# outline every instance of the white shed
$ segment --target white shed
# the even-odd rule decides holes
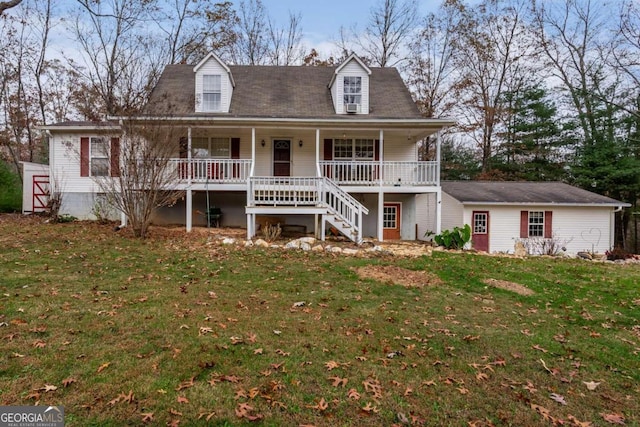
[[[513,253],[516,242],[521,241],[530,252],[535,252],[535,248],[552,243],[572,254],[582,251],[602,253],[614,247],[615,212],[631,205],[560,182],[501,182],[473,181],[442,181],[442,228],[447,229],[468,224],[472,227],[472,246],[480,251]]]
[[[29,162],[21,162],[23,169],[23,189],[22,214],[44,212],[47,208],[49,197],[49,166],[47,165]]]

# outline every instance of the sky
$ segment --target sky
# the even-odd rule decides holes
[[[281,25],[287,24],[290,10],[293,14],[301,13],[302,19],[303,40],[307,51],[314,47],[323,56],[329,55],[335,48],[333,41],[338,39],[340,27],[350,28],[355,24],[359,30],[363,28],[368,24],[371,9],[384,0],[262,0],[269,16]],[[437,9],[442,0],[418,0],[420,16],[424,16],[428,13]],[[232,0],[237,8],[241,0]]]

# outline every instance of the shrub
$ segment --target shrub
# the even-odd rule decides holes
[[[271,242],[275,240],[280,237],[282,231],[280,225],[281,224],[270,225],[272,224],[266,223],[262,230],[264,237],[267,242]]]
[[[1,160],[0,161],[0,212],[15,212],[21,210],[22,200],[22,190],[20,180],[17,174],[12,171],[7,163]]]
[[[613,261],[618,260],[624,260],[629,259],[634,257],[631,253],[627,252],[624,248],[620,247],[616,247],[604,253],[606,254],[607,260]]]
[[[551,238],[536,237],[520,239],[526,249],[528,254],[533,255],[543,255],[556,256],[566,251],[566,246],[570,243],[572,239],[560,240],[554,233]]]
[[[465,245],[471,241],[471,229],[468,223],[463,226],[465,227],[455,227],[451,230],[444,230],[441,234],[435,235],[433,239],[436,244],[444,247],[447,249],[462,249]]]

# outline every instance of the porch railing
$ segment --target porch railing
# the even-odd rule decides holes
[[[368,209],[331,180],[325,177],[249,177],[248,206],[315,206],[327,208],[327,219],[352,239],[358,243],[362,242],[362,232],[363,216],[369,213]]]
[[[382,165],[382,175],[380,171],[380,163],[375,161],[333,161],[319,161],[323,176],[331,179],[340,185],[368,186],[379,185],[382,179],[382,186],[413,186],[438,185],[438,161],[413,162],[395,161],[385,161]]]
[[[179,180],[187,180],[191,178],[192,183],[246,183],[249,177],[252,163],[250,159],[189,159],[180,158],[170,160],[169,167],[175,174]]]

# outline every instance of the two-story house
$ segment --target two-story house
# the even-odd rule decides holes
[[[171,165],[181,172],[174,187],[186,192],[184,199],[170,208],[160,209],[153,223],[184,224],[189,232],[194,225],[205,225],[206,200],[222,211],[222,226],[246,227],[248,239],[257,234],[256,220],[261,216],[276,217],[286,224],[302,225],[322,237],[329,226],[359,243],[363,238],[415,240],[422,237],[427,230],[440,232],[441,202],[439,148],[435,159],[423,162],[418,159],[418,141],[452,124],[451,120],[422,118],[397,69],[369,67],[353,54],[338,67],[272,66],[229,66],[212,52],[196,65],[170,65],[165,68],[143,114],[129,119],[141,123],[157,122],[179,125],[185,129],[184,135],[176,141]],[[91,175],[110,175],[117,167],[118,138],[104,137],[118,130],[118,117],[112,117],[110,123],[67,122],[49,126],[51,183],[64,192],[62,212],[89,219],[98,190]]]

